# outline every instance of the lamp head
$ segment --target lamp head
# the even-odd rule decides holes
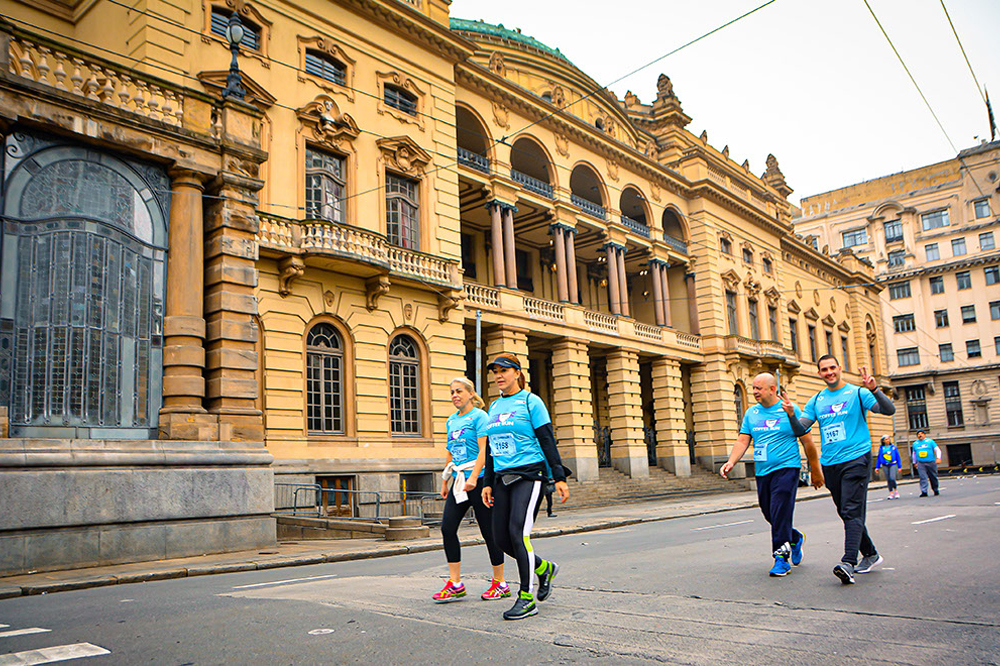
[[[237,12],[233,12],[230,16],[226,31],[226,37],[231,47],[237,46],[242,43],[245,33],[245,29],[241,22]]]

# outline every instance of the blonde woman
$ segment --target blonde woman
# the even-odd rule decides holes
[[[460,600],[466,596],[465,586],[461,579],[461,560],[458,527],[471,505],[486,544],[493,570],[491,585],[480,597],[484,600],[500,599],[512,595],[504,578],[504,554],[494,540],[491,511],[483,502],[482,493],[487,439],[483,432],[488,416],[483,410],[484,402],[476,393],[472,382],[464,376],[453,380],[450,385],[451,399],[457,410],[447,421],[447,464],[443,473],[442,496],[446,499],[441,528],[449,571],[449,580],[441,591],[433,595],[434,603],[445,603]]]

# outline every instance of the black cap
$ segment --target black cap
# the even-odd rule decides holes
[[[492,371],[495,367],[521,369],[521,365],[516,361],[504,356],[499,356],[486,366],[487,371]]]

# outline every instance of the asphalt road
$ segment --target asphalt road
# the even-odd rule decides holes
[[[857,663],[928,664],[1000,664],[1000,476],[944,479],[942,497],[918,499],[916,485],[904,486],[902,501],[884,501],[882,491],[870,495],[868,526],[886,563],[851,586],[843,586],[830,572],[842,552],[843,529],[829,498],[799,503],[795,525],[807,535],[804,563],[785,578],[769,578],[769,529],[757,510],[744,510],[533,541],[538,553],[562,565],[552,597],[540,605],[540,615],[514,623],[499,617],[511,601],[482,602],[477,597],[490,573],[484,547],[464,551],[468,600],[445,605],[431,604],[429,596],[440,588],[447,571],[441,551],[379,559],[125,585],[0,601],[0,644],[0,665],[42,663],[59,655],[79,657],[81,665],[157,664],[518,663],[844,664]],[[508,559],[508,581],[517,575]]]

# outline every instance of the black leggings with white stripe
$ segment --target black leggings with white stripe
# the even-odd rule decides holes
[[[542,481],[533,481],[522,478],[507,486],[502,482],[503,474],[498,472],[493,490],[493,532],[498,546],[507,554],[516,559],[519,575],[520,591],[534,594],[533,574],[543,561],[534,553],[529,537],[540,504]]]

